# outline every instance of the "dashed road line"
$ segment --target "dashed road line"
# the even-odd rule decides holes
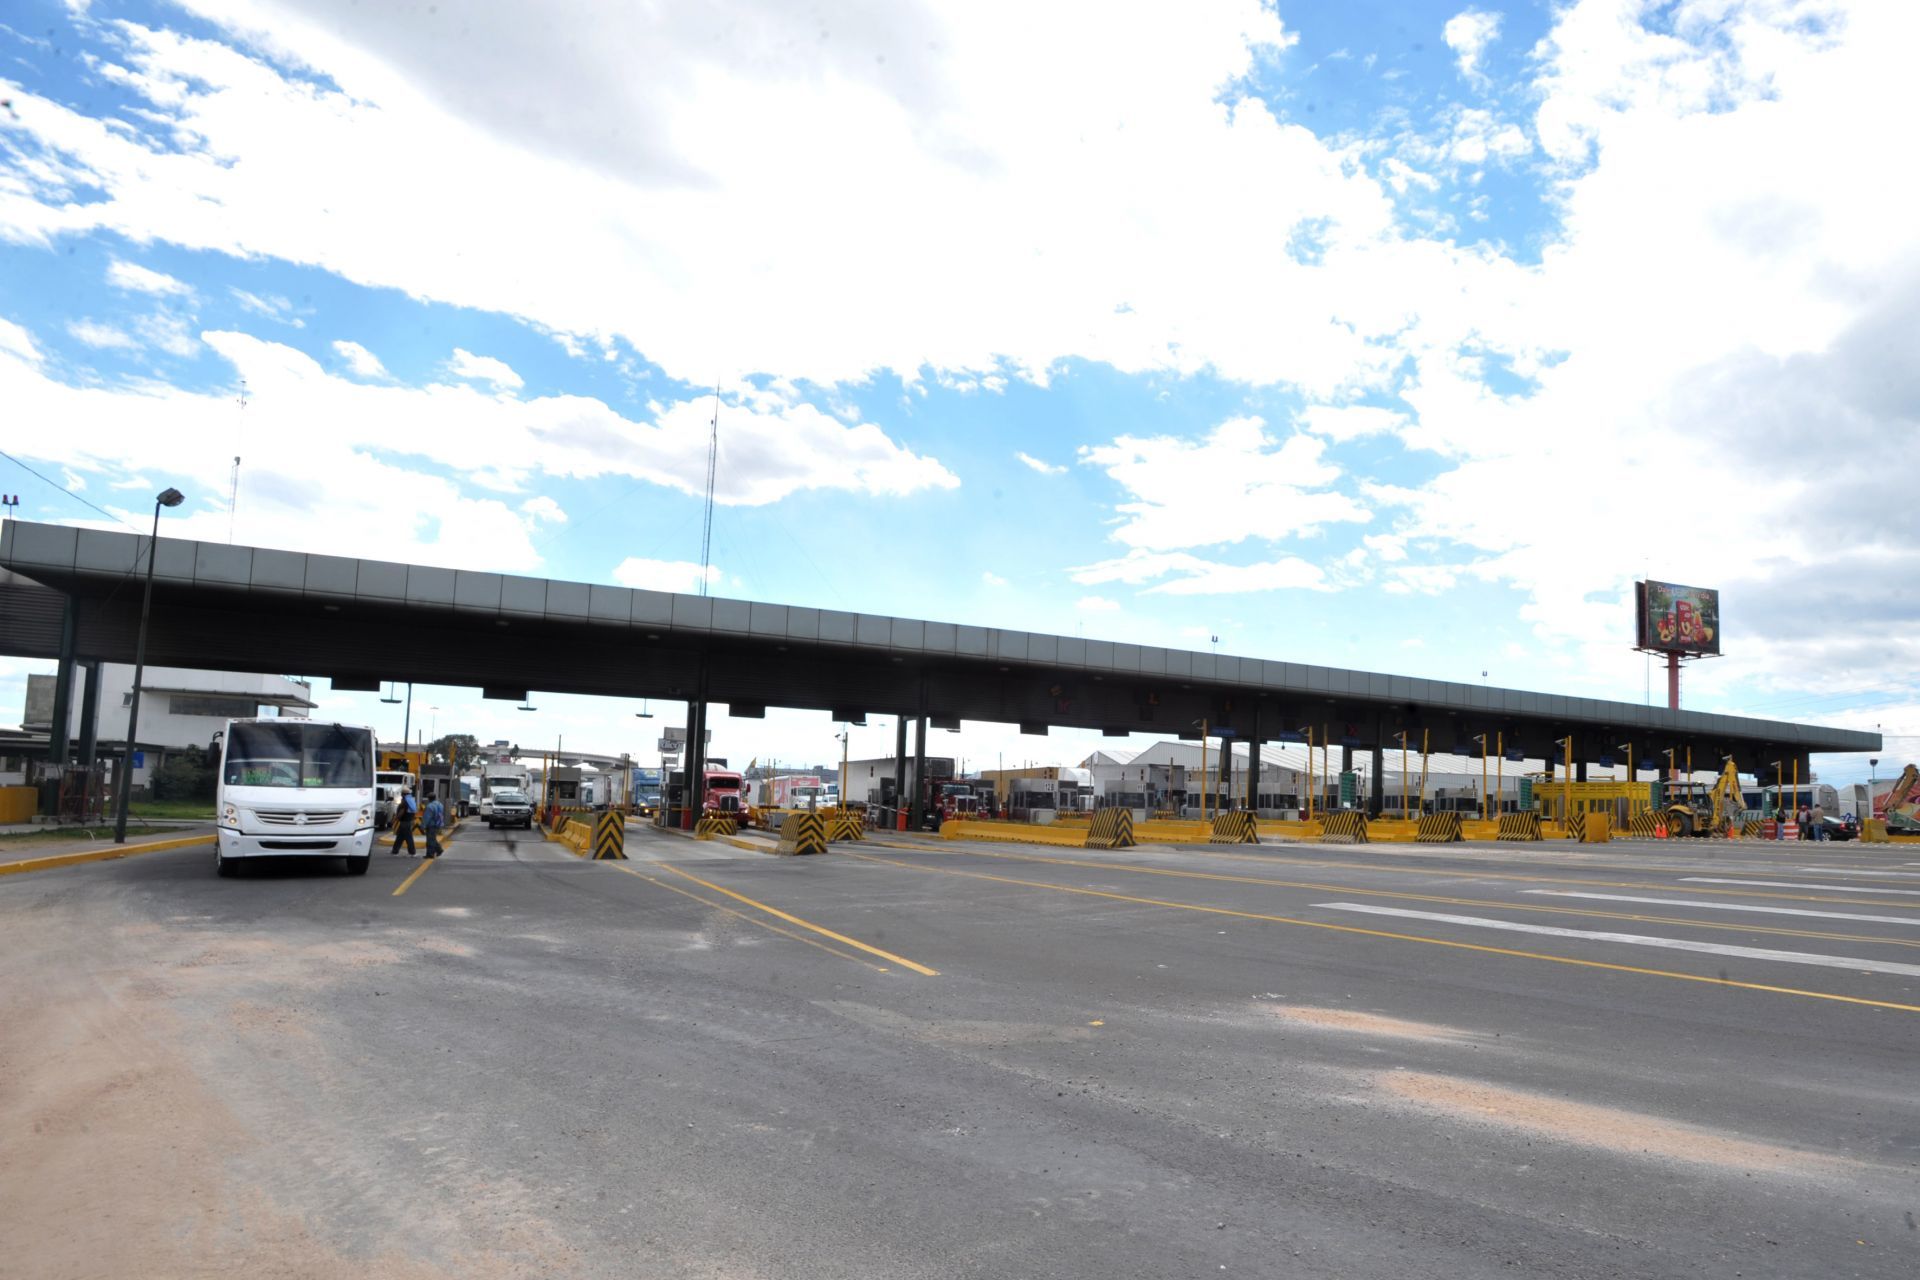
[[[1590,942],[1606,942],[1729,957],[1789,963],[1920,978],[1920,965],[1859,958],[1748,947],[1651,936],[1571,929],[1513,921],[1386,907],[1362,903],[1327,902],[1314,904],[1319,908],[1434,922]]]

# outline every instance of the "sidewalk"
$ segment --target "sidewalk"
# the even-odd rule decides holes
[[[15,828],[0,833],[0,876],[19,871],[36,870],[207,844],[213,839],[213,823],[209,822],[170,824],[168,830],[137,835],[130,833],[124,846],[113,843],[111,825],[95,828],[74,828],[72,836],[20,839]],[[43,825],[29,830],[48,830]]]

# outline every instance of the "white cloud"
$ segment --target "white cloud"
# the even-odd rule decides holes
[[[86,479],[68,467],[63,472],[63,483],[66,488],[76,492],[83,491],[87,484]]]
[[[476,355],[457,347],[447,365],[448,371],[457,377],[486,382],[501,390],[517,390],[524,385],[523,379],[507,364],[495,358]]]
[[[1017,460],[1036,472],[1045,475],[1055,475],[1064,474],[1067,469],[1064,465],[1050,464],[1023,451],[1015,453]]]
[[[1116,508],[1125,519],[1111,536],[1129,547],[1154,550],[1234,543],[1249,538],[1275,539],[1314,531],[1327,523],[1369,520],[1370,512],[1351,497],[1324,489],[1342,476],[1340,470],[1324,460],[1324,442],[1310,435],[1290,435],[1276,445],[1259,417],[1230,418],[1201,439],[1120,437],[1108,445],[1082,448],[1081,459],[1102,469],[1132,496]]]
[[[260,295],[244,289],[233,288],[229,291],[245,310],[288,324],[296,328],[305,328],[305,321],[294,315],[294,306],[287,298],[277,295]]]
[[[550,523],[566,523],[569,517],[553,497],[543,494],[529,499],[520,505],[520,511],[532,520]]]
[[[1303,429],[1336,442],[1343,442],[1369,435],[1396,432],[1407,424],[1406,415],[1390,409],[1365,405],[1313,405],[1301,411],[1296,419]]]
[[[982,572],[982,582],[989,587],[1004,587],[1008,585],[1008,579],[988,570]]]
[[[1136,550],[1123,557],[1073,569],[1069,574],[1076,582],[1088,585],[1113,582],[1138,585],[1164,578],[1144,594],[1188,595],[1262,591],[1292,588],[1319,590],[1329,589],[1322,569],[1298,557],[1285,557],[1268,562],[1239,565],[1212,561],[1184,552],[1155,553]]]
[[[416,387],[361,382],[329,372],[302,351],[240,333],[216,331],[205,334],[206,344],[247,383],[250,404],[238,411],[228,390],[194,392],[156,382],[76,386],[58,381],[22,353],[0,354],[0,403],[23,428],[18,453],[117,477],[134,468],[173,483],[195,475],[195,492],[224,493],[232,452],[225,433],[209,427],[245,412],[248,502],[241,519],[257,537],[276,529],[280,545],[306,545],[313,521],[354,526],[344,537],[362,550],[341,553],[394,557],[402,537],[391,533],[391,497],[399,484],[367,481],[368,467],[407,476],[401,465],[372,459],[444,459],[443,442],[458,439],[466,457],[515,460],[502,491],[552,477],[624,476],[704,496],[711,397],[659,403],[651,421],[636,421],[585,395],[502,398],[473,387],[445,384]],[[849,425],[806,404],[758,409],[722,403],[717,502],[731,506],[761,506],[809,489],[896,496],[958,486],[959,480],[936,460],[907,451],[871,422]],[[531,568],[538,561],[524,535],[531,517],[494,498],[465,499],[462,485],[484,488],[482,475],[463,472],[461,478],[424,484],[407,524],[429,521],[454,501],[441,525],[453,530],[462,511],[478,522],[510,526],[488,550],[503,569]],[[311,476],[332,476],[328,489],[354,485],[370,515],[355,524],[349,511],[313,508]],[[276,485],[286,494],[281,518],[266,516]],[[441,538],[429,538],[423,556],[442,564]],[[61,433],[56,424],[88,422],[84,433]]]
[[[666,561],[631,557],[622,561],[612,572],[613,581],[631,588],[686,593],[697,593],[703,574],[703,567],[698,563],[683,561]],[[709,586],[718,584],[724,575],[718,567],[708,565],[704,575]]]
[[[27,330],[13,322],[0,317],[0,353],[30,364],[38,364],[45,358]]]
[[[85,345],[97,349],[117,349],[128,350],[137,348],[140,344],[124,331],[111,325],[88,320],[69,321],[66,328],[70,336]]]
[[[142,344],[178,357],[188,357],[197,354],[201,346],[194,333],[191,319],[165,310],[134,319],[133,326]]]
[[[157,296],[191,298],[195,292],[191,286],[167,274],[118,259],[110,261],[106,277],[109,284],[120,290],[144,293]]]
[[[1470,79],[1485,79],[1480,65],[1485,49],[1499,37],[1502,20],[1502,14],[1469,9],[1449,18],[1443,29],[1443,40],[1455,53],[1460,73]]]
[[[346,340],[335,340],[331,345],[336,354],[344,361],[348,369],[356,376],[367,379],[384,379],[388,377],[388,372],[378,357],[362,344]]]
[[[1126,368],[1299,381],[1324,393],[1382,376],[1370,339],[1398,330],[1405,307],[1355,306],[1354,273],[1387,270],[1404,252],[1387,195],[1336,145],[1274,115],[1259,97],[1222,92],[1296,39],[1262,0],[1219,0],[1174,14],[1141,0],[1122,10],[1088,0],[1033,10],[1005,1],[940,10],[901,6],[884,20],[842,13],[828,41],[802,10],[603,6],[556,0],[540,16],[476,20],[451,44],[428,9],[380,5],[372,16],[264,0],[191,0],[188,7],[266,56],[195,35],[121,24],[98,74],[183,151],[158,153],[144,137],[38,96],[14,133],[35,156],[0,207],[0,236],[37,244],[95,231],[250,258],[286,260],[424,299],[513,315],[552,333],[617,336],[676,376],[699,381],[744,366],[835,385],[887,367],[913,378],[949,370],[991,389],[1013,375],[1041,379],[1057,359],[1076,354]],[[1324,228],[1324,264],[1296,261],[1285,233],[1302,222]],[[1246,324],[1244,298],[1285,295],[1291,304]],[[793,200],[825,171],[838,175],[831,200]],[[846,271],[846,262],[912,262],[912,271]],[[649,48],[656,73],[632,76],[630,49]]]
[[[1108,598],[1097,596],[1085,596],[1077,600],[1075,606],[1077,610],[1087,613],[1104,612],[1118,612],[1121,607],[1118,602]]]

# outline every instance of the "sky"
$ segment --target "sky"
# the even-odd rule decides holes
[[[1721,588],[1724,657],[1687,668],[1683,706],[1884,731],[1889,762],[1920,750],[1919,609],[1920,509],[1897,476],[1920,419],[1920,122],[1907,73],[1920,7],[1901,0],[1587,0],[1536,2],[857,3],[612,6],[581,0],[366,6],[347,0],[16,1],[0,13],[0,480],[25,519],[140,529],[161,486],[189,495],[164,524],[175,535],[683,591],[1013,627],[1626,700],[1663,698],[1662,675],[1633,649],[1632,582],[1643,577]],[[531,713],[439,686],[414,693],[440,731],[640,753],[680,710],[536,693]],[[732,759],[826,760],[840,751],[825,715],[774,712],[764,721],[714,717],[715,751]],[[929,747],[976,765],[1075,762],[1100,739],[971,723]],[[322,688],[322,710],[400,733],[397,708]],[[710,567],[700,556],[707,444],[716,410],[720,433]],[[16,718],[34,661],[0,658],[0,723]],[[891,749],[885,716],[851,740],[854,756]],[[1823,778],[1865,779],[1865,760],[1826,757]]]

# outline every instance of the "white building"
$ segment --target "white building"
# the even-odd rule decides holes
[[[136,748],[141,757],[134,770],[133,787],[142,788],[169,751],[206,747],[229,719],[266,715],[305,717],[314,706],[310,684],[280,676],[149,666],[144,670]],[[124,749],[132,701],[133,673],[132,664],[100,663],[96,745],[97,758],[115,757]],[[46,734],[52,727],[55,676],[29,675],[21,728]],[[76,753],[85,736],[82,716],[88,670],[76,668],[68,718],[68,737]]]

